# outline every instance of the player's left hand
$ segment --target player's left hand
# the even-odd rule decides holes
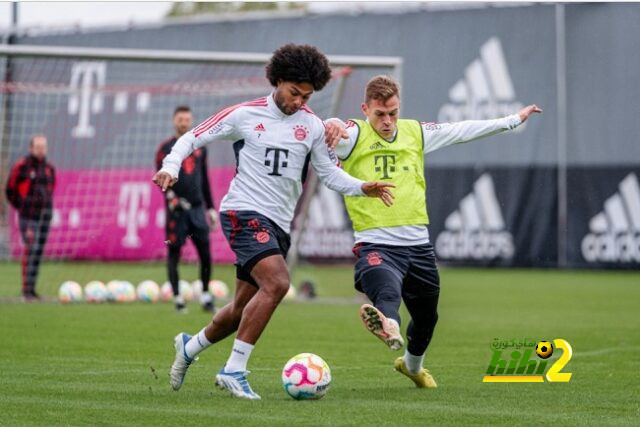
[[[219,220],[218,215],[215,209],[212,208],[207,210],[208,215],[209,219],[209,226],[211,231],[215,230],[217,227]]]
[[[334,149],[339,143],[343,139],[349,139],[349,136],[346,130],[345,124],[340,121],[336,120],[329,120],[325,122],[325,142],[329,148]]]
[[[532,113],[542,113],[542,109],[540,109],[537,105],[533,104],[531,104],[521,109],[518,114],[519,114],[522,123],[524,123]]]
[[[395,184],[376,181],[373,182],[365,182],[362,186],[362,191],[369,197],[377,197],[381,199],[384,204],[388,207],[393,204],[394,195],[391,193],[390,188],[394,188]]]

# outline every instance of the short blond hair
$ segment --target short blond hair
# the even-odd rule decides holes
[[[366,86],[365,93],[365,103],[369,103],[370,100],[374,99],[385,103],[394,96],[399,96],[400,89],[398,84],[394,79],[387,75],[379,75],[370,79]]]

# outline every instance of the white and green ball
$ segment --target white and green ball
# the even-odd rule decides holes
[[[120,280],[112,280],[108,282],[107,281],[106,288],[107,292],[106,293],[106,300],[110,302],[114,302],[118,301],[118,296],[120,293]]]
[[[146,280],[138,284],[137,290],[137,296],[138,300],[144,302],[153,303],[157,302],[160,296],[160,289],[157,283],[151,280]]]
[[[91,303],[104,303],[107,299],[107,289],[105,285],[100,281],[94,280],[89,282],[85,285],[84,292],[86,302]]]
[[[198,301],[201,297],[203,292],[203,284],[201,280],[197,279],[198,280],[194,280],[191,284],[191,287],[193,295],[193,299]]]
[[[217,299],[225,299],[229,297],[229,289],[228,285],[224,282],[220,280],[211,280],[209,283],[209,292]]]
[[[70,303],[74,303],[82,301],[83,295],[82,287],[78,283],[74,281],[65,281],[60,285],[58,293],[58,297],[60,302],[66,304]]]
[[[161,287],[160,292],[160,297],[161,301],[166,302],[168,302],[172,301],[173,297],[173,293],[172,288],[170,282],[166,281]]]
[[[125,281],[120,281],[120,291],[118,301],[121,302],[132,302],[136,301],[136,290],[134,286],[131,282]]]
[[[184,280],[180,280],[179,283],[179,293],[185,301],[192,301],[194,298],[194,294],[191,285],[188,281]]]

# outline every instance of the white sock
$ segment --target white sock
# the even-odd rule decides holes
[[[199,333],[195,335],[189,340],[185,346],[185,352],[189,358],[193,359],[195,356],[213,344],[206,338],[205,333],[206,326]]]
[[[231,354],[225,366],[224,371],[227,372],[231,372],[246,371],[247,363],[254,346],[248,343],[235,339],[231,353]]]
[[[424,354],[419,356],[413,355],[406,350],[405,349],[404,360],[405,364],[409,372],[413,374],[417,374],[421,370],[424,358]]]
[[[200,304],[203,305],[213,301],[212,295],[208,292],[204,292],[200,297]]]

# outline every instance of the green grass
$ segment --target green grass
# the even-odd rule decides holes
[[[229,355],[230,338],[208,349],[190,369],[185,386],[178,393],[169,390],[167,372],[173,358],[172,337],[179,331],[197,332],[210,318],[194,305],[189,315],[177,316],[170,305],[112,305],[0,304],[0,328],[3,344],[0,349],[0,424],[5,425],[338,425],[519,424],[559,423],[563,425],[604,424],[636,424],[640,414],[638,394],[640,355],[640,274],[636,272],[570,272],[519,270],[443,269],[440,321],[426,361],[439,383],[438,390],[419,390],[391,368],[396,355],[365,331],[357,317],[357,304],[349,297],[342,303],[285,303],[280,306],[252,355],[249,366],[251,385],[264,399],[259,402],[238,401],[213,387],[213,376]],[[514,384],[487,384],[481,382],[492,354],[489,345],[496,338],[566,339],[573,346],[574,356],[563,371],[573,373],[570,383]],[[325,399],[300,403],[285,396],[280,383],[280,372],[286,359],[304,350],[320,354],[332,367],[333,383]],[[135,282],[147,278],[164,281],[164,266],[154,264],[45,264],[41,291],[54,295],[58,280],[89,268],[93,278],[104,280],[117,277]],[[353,296],[350,267],[305,267],[297,271],[293,283],[311,276],[324,296]],[[0,296],[16,295],[17,264],[0,264]],[[216,276],[230,283],[234,271],[228,267],[216,267]]]

